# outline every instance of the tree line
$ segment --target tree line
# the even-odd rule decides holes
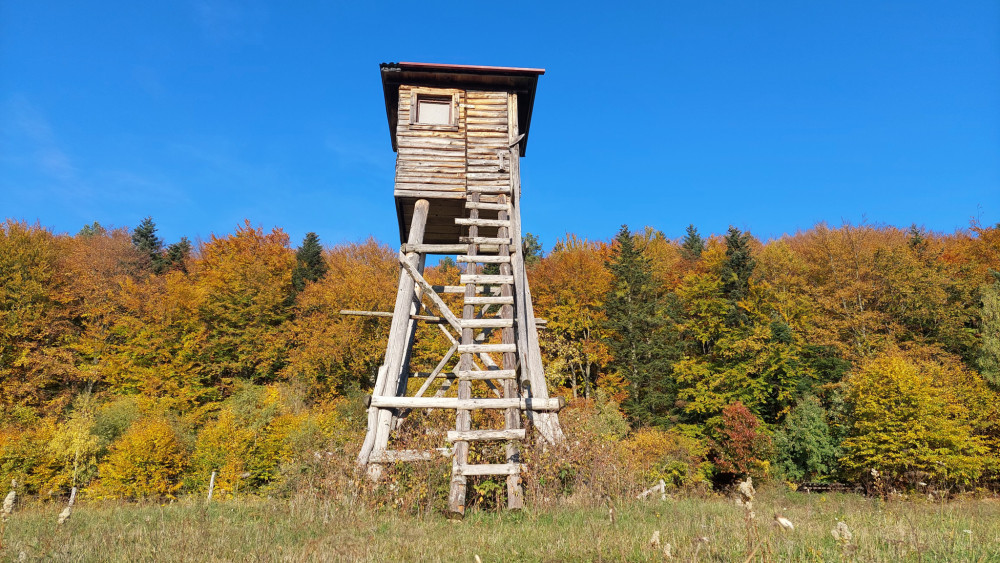
[[[996,485],[1000,469],[1000,224],[944,234],[886,226],[824,225],[766,242],[732,227],[723,235],[702,237],[692,225],[682,239],[673,241],[654,229],[621,229],[612,240],[588,241],[569,234],[543,256],[538,239],[526,237],[526,255],[537,315],[549,321],[540,336],[551,392],[568,396],[574,408],[619,420],[607,439],[640,439],[659,456],[654,469],[682,484],[699,480],[720,484],[746,474],[795,480],[885,481],[901,486],[923,481],[963,487]],[[295,456],[353,446],[364,426],[360,397],[370,388],[382,358],[388,323],[379,319],[341,316],[340,309],[392,310],[398,273],[395,250],[374,240],[323,247],[313,232],[294,249],[286,233],[243,224],[233,233],[197,243],[161,241],[150,217],[133,229],[106,229],[95,222],[71,236],[9,219],[0,228],[0,479],[18,478],[35,494],[64,494],[72,486],[88,486],[94,496],[170,495],[201,486],[211,471],[220,471],[221,486],[255,490],[285,483]],[[413,371],[430,371],[450,346],[436,326],[421,326],[412,359]],[[447,258],[425,272],[432,284],[457,284],[461,267]],[[684,470],[677,476],[677,444],[684,444]]]

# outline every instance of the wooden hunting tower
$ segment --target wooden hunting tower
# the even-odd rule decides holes
[[[521,416],[523,411],[544,440],[557,445],[563,438],[556,413],[565,402],[548,397],[521,243],[519,159],[525,154],[536,87],[542,69],[403,63],[384,63],[380,66],[392,147],[397,154],[394,194],[402,245],[399,255],[401,272],[385,357],[377,375],[369,410],[368,432],[357,461],[376,479],[383,464],[428,459],[437,452],[389,449],[390,438],[410,409],[448,408],[456,412],[455,430],[447,432],[453,463],[449,510],[455,516],[464,514],[467,476],[506,475],[509,508],[522,506],[520,443],[527,438]],[[436,322],[453,345],[431,373],[411,373],[408,365],[417,322]],[[462,270],[459,286],[431,286],[422,275],[427,254],[455,255]],[[469,464],[470,444],[499,441],[506,444],[503,463]],[[472,411],[495,408],[504,412],[504,428],[472,428]],[[463,294],[461,311],[452,312],[441,296],[446,293]],[[425,378],[418,390],[407,396],[409,379]],[[440,316],[420,315],[425,300]],[[440,383],[434,396],[423,396],[437,379]]]

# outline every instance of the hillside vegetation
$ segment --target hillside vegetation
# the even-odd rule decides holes
[[[549,320],[541,335],[551,392],[571,399],[562,416],[573,450],[528,447],[528,503],[587,498],[598,504],[636,494],[662,478],[669,488],[710,491],[750,475],[761,481],[845,481],[881,495],[904,490],[935,497],[997,486],[1000,468],[1000,225],[944,234],[888,226],[820,226],[766,243],[732,227],[725,235],[702,238],[693,226],[682,240],[670,240],[651,228],[632,233],[625,227],[610,241],[588,241],[569,235],[544,256],[529,248],[530,277],[537,316]],[[250,493],[287,496],[303,490],[354,490],[355,496],[421,513],[439,509],[447,488],[447,462],[396,466],[374,491],[354,476],[352,460],[364,431],[363,401],[381,361],[389,322],[381,318],[341,316],[340,309],[391,311],[398,277],[395,250],[373,240],[324,248],[311,233],[296,250],[281,230],[266,232],[249,224],[194,246],[185,239],[166,246],[149,218],[135,229],[108,230],[94,223],[73,236],[10,220],[0,227],[0,484],[17,479],[20,498],[65,499],[75,485],[84,499],[169,499],[205,489],[215,470],[217,499]],[[435,326],[421,326],[413,356],[413,371],[430,371],[450,345]],[[483,478],[473,481],[470,504],[486,508],[500,504],[501,482]],[[431,283],[458,283],[459,269],[448,258],[425,273]],[[412,426],[446,428],[448,417],[417,413]],[[407,439],[431,447],[446,445],[442,434],[415,432]]]

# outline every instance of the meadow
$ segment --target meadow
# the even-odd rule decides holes
[[[516,512],[472,510],[462,522],[451,522],[440,513],[374,508],[361,501],[301,494],[285,499],[251,496],[207,503],[203,497],[186,496],[170,503],[81,502],[67,522],[57,526],[58,504],[29,503],[15,511],[7,525],[0,555],[4,560],[229,561],[314,561],[318,560],[417,561],[529,561],[618,560],[645,561],[1000,561],[1000,500],[995,498],[940,501],[918,498],[884,500],[845,493],[822,494],[793,492],[776,485],[760,492],[755,500],[756,519],[747,522],[744,510],[729,497],[713,494],[611,502],[567,498]],[[776,512],[794,523],[794,530],[783,529],[773,522]],[[846,525],[851,539],[833,535],[839,521]],[[659,546],[649,542],[659,530]]]

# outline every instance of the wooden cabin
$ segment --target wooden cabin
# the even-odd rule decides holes
[[[520,157],[525,154],[537,81],[545,69],[450,65],[400,62],[382,63],[380,67],[392,147],[397,154],[394,196],[396,203],[401,242],[405,242],[416,200],[429,199],[430,208],[423,242],[429,244],[457,244],[468,228],[456,225],[455,219],[465,217],[466,192],[472,187],[509,186],[511,131],[524,136],[514,143]],[[480,236],[495,236],[495,229],[482,228]]]

